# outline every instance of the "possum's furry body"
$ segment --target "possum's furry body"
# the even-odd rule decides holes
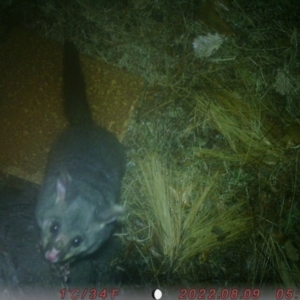
[[[125,170],[125,154],[122,146],[114,134],[105,129],[94,124],[91,115],[86,95],[85,83],[80,64],[78,53],[74,45],[67,41],[64,46],[63,64],[64,68],[63,76],[64,88],[65,113],[70,124],[69,128],[64,131],[53,146],[51,151],[45,176],[41,189],[36,210],[36,216],[38,224],[42,232],[42,242],[46,259],[53,263],[71,260],[79,256],[83,256],[91,253],[98,249],[112,233],[116,219],[123,211],[123,207],[116,204],[119,200],[121,183]]]

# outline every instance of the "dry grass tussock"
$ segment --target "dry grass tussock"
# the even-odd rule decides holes
[[[227,207],[226,202],[216,191],[216,187],[220,180],[218,174],[208,176],[203,174],[196,179],[190,179],[179,175],[173,168],[167,168],[165,163],[155,155],[150,155],[146,159],[139,161],[140,175],[136,184],[140,186],[140,192],[143,196],[141,201],[139,196],[132,199],[133,206],[137,208],[133,214],[141,223],[142,229],[137,226],[131,227],[131,236],[136,236],[136,232],[144,231],[145,239],[136,240],[138,247],[149,246],[152,254],[161,260],[163,267],[175,271],[183,265],[190,259],[200,257],[202,252],[206,252],[227,242],[232,242],[238,236],[248,231],[251,226],[251,219],[247,211],[247,206],[243,202]]]

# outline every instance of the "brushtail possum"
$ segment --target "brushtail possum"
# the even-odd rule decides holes
[[[85,82],[77,49],[72,42],[65,42],[63,56],[63,76],[64,110],[70,126],[61,134],[51,149],[45,176],[41,188],[36,209],[36,218],[42,234],[42,243],[45,253],[45,258],[53,263],[58,263],[73,260],[78,257],[92,253],[100,247],[108,238],[112,234],[116,219],[123,213],[124,208],[117,204],[120,196],[121,181],[125,171],[125,155],[123,147],[114,134],[104,128],[94,124],[87,99]]]

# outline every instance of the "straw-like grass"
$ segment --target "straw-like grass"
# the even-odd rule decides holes
[[[134,217],[143,220],[144,233],[144,238],[140,238],[141,242],[139,247],[144,248],[146,243],[155,246],[152,250],[157,252],[161,257],[161,264],[171,272],[175,271],[191,259],[199,256],[205,252],[210,252],[213,248],[234,241],[251,228],[251,218],[246,208],[247,204],[243,202],[230,205],[227,198],[228,206],[222,202],[226,201],[216,192],[216,186],[221,177],[217,173],[213,176],[203,174],[196,180],[192,178],[183,178],[172,169],[166,167],[166,163],[155,155],[150,155],[139,163],[140,169],[140,174],[138,185],[142,194],[132,199],[135,209]],[[132,236],[136,234],[131,231]]]
[[[204,112],[209,116],[211,124],[224,136],[234,154],[229,156],[224,153],[219,153],[221,159],[244,163],[260,164],[263,163],[273,165],[284,159],[284,149],[280,142],[272,137],[272,130],[277,130],[270,123],[267,117],[267,113],[272,114],[264,107],[255,106],[256,103],[248,103],[239,97],[235,93],[224,90],[218,93],[214,93],[210,95],[197,96],[196,102],[199,107],[198,110]],[[198,152],[201,156],[202,149]],[[207,154],[209,151],[202,150]]]

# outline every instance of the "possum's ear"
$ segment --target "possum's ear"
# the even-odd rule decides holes
[[[125,208],[123,206],[117,205],[111,205],[113,206],[105,207],[99,207],[95,212],[96,217],[101,223],[108,224],[113,222],[125,212]]]
[[[56,188],[57,194],[56,202],[63,201],[67,198],[66,197],[67,190],[69,187],[71,183],[71,177],[68,173],[67,171],[61,171],[61,172],[57,180]]]

